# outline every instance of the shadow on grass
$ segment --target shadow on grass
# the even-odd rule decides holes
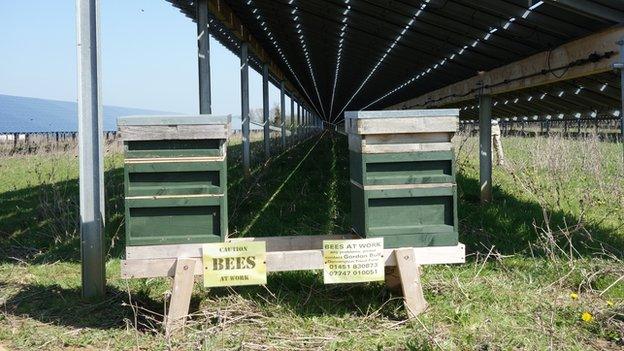
[[[403,306],[403,301],[400,297],[393,298],[381,282],[373,283],[325,285],[323,282],[322,273],[310,271],[299,271],[295,272],[285,272],[270,274],[266,287],[256,286],[237,287],[233,289],[244,299],[253,301],[263,309],[270,311],[273,306],[286,309],[294,315],[306,317],[329,315],[342,316],[366,316],[376,312],[389,319],[404,319],[406,315]],[[214,288],[200,293],[200,297],[209,298],[213,301],[232,294],[232,289],[220,288]],[[202,307],[212,309],[216,308],[209,303],[203,307],[200,303],[191,307],[197,309]]]
[[[536,228],[544,226],[542,207],[538,203],[521,200],[498,187],[494,187],[493,196],[494,201],[490,204],[484,205],[480,204],[478,180],[458,174],[457,179],[460,201],[459,208],[460,230],[460,241],[466,244],[468,251],[486,253],[493,245],[500,254],[516,254],[539,257],[545,255],[536,245],[538,239]],[[619,257],[624,257],[624,237],[619,236],[614,231],[589,223],[583,223],[583,227],[590,235],[573,234],[571,240],[572,245],[581,256],[594,257],[598,253],[605,251]],[[550,218],[550,227],[554,230],[578,223],[578,218],[560,211],[549,212]],[[571,244],[562,239],[558,244],[567,251]]]
[[[389,319],[398,320],[406,318],[401,298],[389,299],[390,295],[379,283],[331,285],[324,285],[319,273],[309,272],[286,272],[271,275],[266,287],[258,286],[238,287],[233,289],[217,288],[206,290],[193,294],[189,313],[205,309],[213,310],[231,302],[233,291],[245,300],[253,301],[262,310],[270,314],[273,307],[284,308],[301,317],[329,315],[344,316],[366,316],[375,312]],[[79,328],[115,329],[136,325],[140,331],[150,332],[161,327],[164,300],[151,298],[148,290],[131,288],[131,301],[134,306],[139,306],[136,315],[129,303],[130,299],[127,292],[108,285],[105,298],[97,302],[82,299],[80,288],[66,288],[56,284],[25,284],[10,286],[20,290],[5,301],[3,313],[36,320],[42,323]],[[269,290],[273,297],[267,299]]]
[[[65,288],[58,285],[27,284],[17,286],[20,290],[5,301],[4,313],[9,313],[16,316],[32,318],[43,323],[51,323],[56,325],[69,326],[77,328],[92,328],[105,329],[125,327],[128,323],[135,324],[135,315],[132,309],[128,304],[128,293],[108,286],[106,295],[103,300],[96,302],[83,299],[79,288]],[[154,311],[161,311],[163,307],[162,301],[153,300],[144,290],[132,290],[132,304],[140,306],[145,310]],[[163,318],[143,311],[137,314],[137,320],[139,327],[153,324],[152,320]]]

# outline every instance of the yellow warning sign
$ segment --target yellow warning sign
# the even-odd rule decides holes
[[[385,260],[383,248],[383,238],[375,238],[371,239],[339,240],[323,240],[323,247],[324,269],[324,284],[345,283],[352,283],[384,280],[384,272]]]
[[[266,261],[266,243],[262,241],[257,242],[239,242],[203,244],[204,286],[206,287],[253,285],[266,284],[267,280]]]

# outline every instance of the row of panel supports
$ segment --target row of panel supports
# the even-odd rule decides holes
[[[241,108],[243,151],[243,168],[246,175],[250,174],[250,164],[251,160],[250,149],[250,125],[249,94],[249,43],[242,42],[240,54],[241,70]],[[295,99],[294,94],[291,93],[290,120],[290,125],[295,127],[293,131],[291,127],[291,135],[297,138],[303,136],[307,136],[312,129],[316,130],[320,129],[321,121],[319,117],[308,107],[299,100]],[[271,135],[269,97],[269,68],[267,62],[262,65],[262,83],[263,119],[264,153],[266,158],[271,157]],[[285,99],[288,94],[285,88],[285,83],[282,79],[280,82],[280,120],[281,146],[286,148],[287,142],[286,104]],[[297,105],[296,110],[296,122],[295,119],[295,105]]]

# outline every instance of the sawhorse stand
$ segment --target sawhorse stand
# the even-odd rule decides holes
[[[183,327],[189,311],[190,302],[195,276],[203,275],[202,244],[181,244],[175,245],[132,246],[126,247],[126,259],[122,261],[121,274],[124,279],[158,277],[173,277],[173,287],[168,311],[164,321],[166,333],[170,335]],[[401,286],[408,317],[412,318],[426,310],[427,306],[421,282],[421,265],[465,263],[465,246],[461,243],[455,246],[384,249],[385,266],[395,268],[395,273],[386,275],[386,282],[390,288]],[[306,270],[323,270],[322,240],[357,239],[352,235],[325,235],[323,236],[301,236],[242,238],[229,239],[229,241],[265,241],[267,250],[266,260],[267,272],[276,272]]]

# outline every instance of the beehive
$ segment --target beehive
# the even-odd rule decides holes
[[[230,116],[195,116],[133,116],[118,118],[118,128],[124,144],[124,173],[126,246],[147,245],[219,242],[227,236],[227,142],[230,126]]]
[[[357,233],[365,237],[384,237],[385,248],[457,245],[458,240],[457,223],[457,202],[454,158],[451,139],[457,129],[459,111],[455,109],[436,110],[366,111],[345,113],[349,143],[351,190],[351,213],[353,228]]]

